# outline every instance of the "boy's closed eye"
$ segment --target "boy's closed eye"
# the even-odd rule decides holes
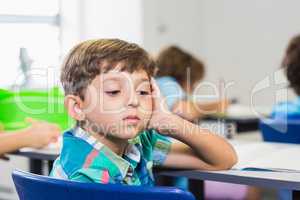
[[[107,90],[109,91],[105,91],[105,93],[111,96],[115,96],[121,93],[121,90]]]
[[[139,94],[144,96],[145,95],[150,95],[151,93],[151,91],[144,91],[140,90],[142,91],[138,91]]]
[[[104,82],[104,93],[110,96],[116,96],[120,94],[121,92],[122,87],[121,86],[120,82],[115,80],[108,80]]]
[[[149,83],[150,82],[143,82],[137,89],[138,94],[143,96],[147,95],[151,95],[151,87]]]

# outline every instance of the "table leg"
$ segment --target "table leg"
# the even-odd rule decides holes
[[[49,159],[48,164],[48,174],[50,174],[51,170],[52,170],[54,161],[50,161]]]
[[[30,172],[35,174],[42,175],[43,175],[42,165],[42,161],[37,159],[30,159],[29,162],[29,166]]]
[[[292,190],[292,199],[295,200],[300,200],[300,191],[298,191],[294,190],[293,192]]]
[[[196,200],[204,200],[204,181],[202,180],[189,179],[189,184],[188,182],[189,187],[189,191],[195,196]]]
[[[175,184],[175,178],[170,176],[158,175],[159,176],[155,175],[155,185],[160,186],[174,186]]]

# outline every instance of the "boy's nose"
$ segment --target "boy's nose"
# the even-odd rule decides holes
[[[131,92],[129,96],[128,102],[128,106],[136,107],[139,106],[139,100],[138,96],[135,92]]]

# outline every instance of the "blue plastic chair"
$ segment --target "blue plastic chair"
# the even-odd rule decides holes
[[[298,119],[287,119],[283,120],[277,119],[265,119],[260,121],[260,129],[262,133],[263,139],[264,141],[273,142],[292,143],[299,144],[300,142],[300,118]]]
[[[90,183],[86,183],[64,180],[57,179],[45,176],[37,175],[17,170],[15,170],[12,175],[13,180],[19,196],[20,200],[58,200],[62,199],[67,200],[195,200],[194,196],[190,192],[184,191],[180,189],[168,187],[155,187],[133,186],[129,186],[118,184],[108,184]]]

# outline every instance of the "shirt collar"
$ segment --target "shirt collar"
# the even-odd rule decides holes
[[[83,129],[79,127],[76,127],[73,131],[73,135],[76,137],[81,139],[85,141],[89,144],[95,149],[104,154],[107,158],[111,160],[118,169],[119,172],[118,174],[118,172],[114,170],[108,169],[111,175],[115,177],[119,175],[119,174],[120,173],[123,179],[124,178],[128,175],[130,176],[135,168],[139,162],[141,157],[141,153],[140,150],[137,145],[141,143],[139,137],[135,138],[134,140],[130,140],[130,143],[125,150],[123,158],[115,153],[109,148],[105,145],[103,144],[92,135]]]

